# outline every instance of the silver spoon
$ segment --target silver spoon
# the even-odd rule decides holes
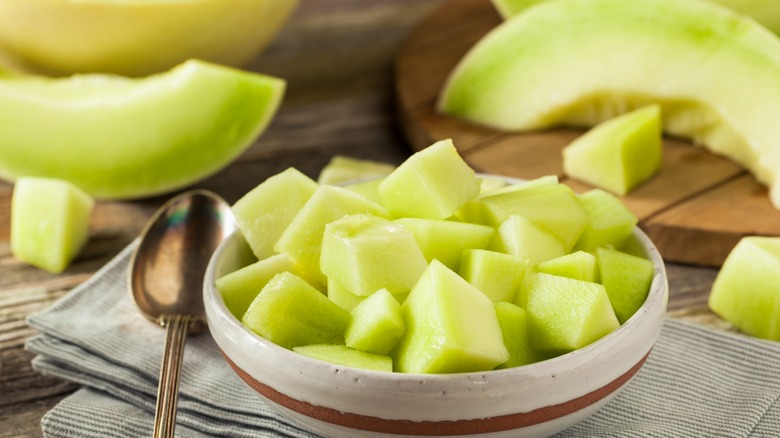
[[[194,190],[174,197],[159,209],[143,230],[141,240],[132,255],[129,270],[129,286],[133,297],[140,310],[150,320],[166,328],[165,348],[160,373],[155,416],[154,437],[172,437],[174,432],[178,391],[179,373],[183,355],[184,344],[188,333],[197,333],[205,329],[206,323],[202,295],[204,274],[210,257],[221,241],[236,229],[230,206],[216,194],[203,190]]]

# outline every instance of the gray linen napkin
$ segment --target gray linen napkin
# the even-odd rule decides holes
[[[566,437],[780,437],[780,345],[719,332],[667,319],[657,344],[645,365],[623,391],[595,415],[557,436]],[[30,317],[28,323],[43,334],[28,340],[27,348],[37,354],[32,366],[37,370],[82,384],[83,388],[62,401],[42,419],[43,434],[48,437],[133,437],[151,435],[157,379],[165,331],[145,320],[135,307],[127,290],[126,279],[132,244],[89,280],[46,310]],[[282,437],[311,437],[315,436],[276,414],[227,367],[209,333],[189,338],[186,348],[180,390],[177,436]]]

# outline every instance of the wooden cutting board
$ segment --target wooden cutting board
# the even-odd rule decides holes
[[[420,23],[401,48],[395,60],[396,95],[400,120],[406,137],[415,149],[421,149],[440,139],[451,138],[465,159],[478,171],[528,179],[555,173],[578,193],[592,187],[564,176],[560,150],[583,131],[561,129],[542,132],[508,133],[490,129],[437,113],[435,103],[446,78],[464,54],[484,35],[502,21],[489,0],[446,0]],[[747,235],[780,236],[780,212],[772,207],[765,188],[739,166],[706,150],[680,140],[665,139],[663,164],[660,173],[622,199],[640,219],[640,225],[655,243],[665,260],[700,265],[719,266],[740,238]]]

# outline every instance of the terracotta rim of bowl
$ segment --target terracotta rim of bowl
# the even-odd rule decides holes
[[[258,381],[244,371],[222,352],[225,359],[238,376],[254,389],[268,399],[290,410],[321,421],[353,429],[402,435],[453,436],[505,431],[534,425],[550,421],[574,413],[603,399],[621,387],[636,374],[649,356],[650,351],[626,372],[601,388],[571,400],[558,404],[544,407],[531,411],[486,418],[462,420],[434,421],[417,421],[389,419],[344,412],[298,400],[280,392]]]

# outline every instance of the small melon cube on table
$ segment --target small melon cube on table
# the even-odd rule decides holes
[[[356,295],[367,296],[382,288],[386,288],[393,294],[409,292],[428,265],[413,234],[401,225],[385,219],[369,215],[358,214],[346,216],[326,225],[322,241],[320,267],[323,274]]]
[[[434,259],[401,306],[406,329],[392,354],[396,371],[408,373],[451,373],[490,370],[509,359],[509,354],[503,342],[503,337],[492,300],[438,261]]]
[[[508,302],[496,302],[495,307],[499,323],[501,327],[503,335],[504,343],[510,355],[510,359],[496,367],[499,369],[509,368],[529,364],[545,359],[544,356],[531,347],[528,337],[528,333],[527,310]]]
[[[599,268],[600,280],[604,286],[616,315],[621,324],[628,320],[642,305],[647,298],[654,274],[654,268],[652,262],[643,258],[608,248],[597,248],[596,255]]]
[[[381,355],[388,355],[406,329],[401,312],[401,306],[394,296],[385,289],[380,289],[369,296],[361,302],[351,311],[352,319],[345,333],[345,340],[346,346],[358,350]]]
[[[637,217],[615,196],[600,189],[594,189],[580,195],[579,197],[588,214],[589,219],[584,230],[576,244],[575,248],[587,251],[592,251],[601,246],[611,246],[619,249],[632,233],[638,221]]]
[[[709,307],[717,314],[746,334],[760,338],[780,341],[780,238],[749,236],[741,239],[726,259],[714,282],[708,301]]]
[[[247,193],[233,205],[232,209],[242,233],[256,257],[261,260],[275,254],[274,245],[288,225],[316,190],[318,186],[316,182],[294,168],[289,168],[284,171],[269,178]]]
[[[567,175],[619,195],[624,195],[658,171],[661,165],[662,147],[662,128],[660,105],[650,105],[610,119],[594,127],[563,149],[563,167]]]
[[[318,283],[327,284],[327,279],[320,272],[320,258],[322,242],[325,228],[328,223],[335,221],[346,215],[366,213],[378,216],[387,216],[386,211],[380,206],[357,194],[340,187],[327,185],[321,185],[292,220],[279,238],[274,247],[276,251],[287,254],[292,259],[303,269],[317,277]]]
[[[500,224],[493,237],[489,249],[519,257],[528,259],[531,265],[535,265],[544,261],[567,254],[564,246],[558,238],[546,229],[538,225],[532,221],[520,215],[511,215]]]
[[[561,354],[581,348],[599,339],[619,327],[619,322],[612,308],[605,288],[600,284],[542,273],[536,273],[527,295],[527,307],[529,322],[529,333],[532,346],[541,351],[556,354]]]
[[[597,260],[593,254],[582,251],[578,251],[557,258],[548,260],[539,264],[536,268],[540,272],[591,282],[597,282],[599,278]]]
[[[386,372],[393,372],[393,367],[392,358],[385,355],[381,355],[355,350],[339,344],[319,344],[295,347],[292,351],[320,360],[340,365],[370,370]]]
[[[493,251],[478,249],[470,249],[463,251],[461,263],[458,273],[467,281],[481,291],[495,302],[507,301],[512,302],[520,289],[529,263],[528,259]]]
[[[386,177],[379,187],[379,191],[383,206],[395,217],[419,217],[435,219],[445,219],[457,212],[466,201],[475,197],[479,193],[480,184],[473,169],[460,157],[451,140],[440,141],[414,154]]]
[[[317,283],[315,279],[302,270],[285,254],[277,254],[249,265],[225,275],[215,281],[215,285],[221,295],[226,306],[236,318],[241,319],[251,303],[263,287],[277,274],[283,272],[290,272],[300,277],[319,290],[324,291],[323,287]]]
[[[419,218],[400,218],[393,222],[400,224],[412,232],[428,262],[436,259],[452,270],[457,270],[461,260],[461,253],[467,249],[483,249],[488,247],[495,232],[494,228],[489,226],[464,222]]]
[[[335,184],[372,178],[381,178],[391,173],[396,167],[390,164],[371,160],[354,158],[343,156],[334,156],[323,168],[320,173],[317,180],[318,184]]]
[[[289,349],[298,346],[317,344],[344,344],[343,334],[351,321],[351,315],[331,301],[323,294],[302,279],[289,272],[283,272],[273,277],[252,302],[242,318],[242,323],[254,332],[276,344]]]
[[[11,252],[17,258],[29,264],[52,273],[59,273],[65,270],[87,241],[90,216],[94,205],[93,199],[81,189],[64,180],[34,177],[23,177],[16,180],[11,203]]]

